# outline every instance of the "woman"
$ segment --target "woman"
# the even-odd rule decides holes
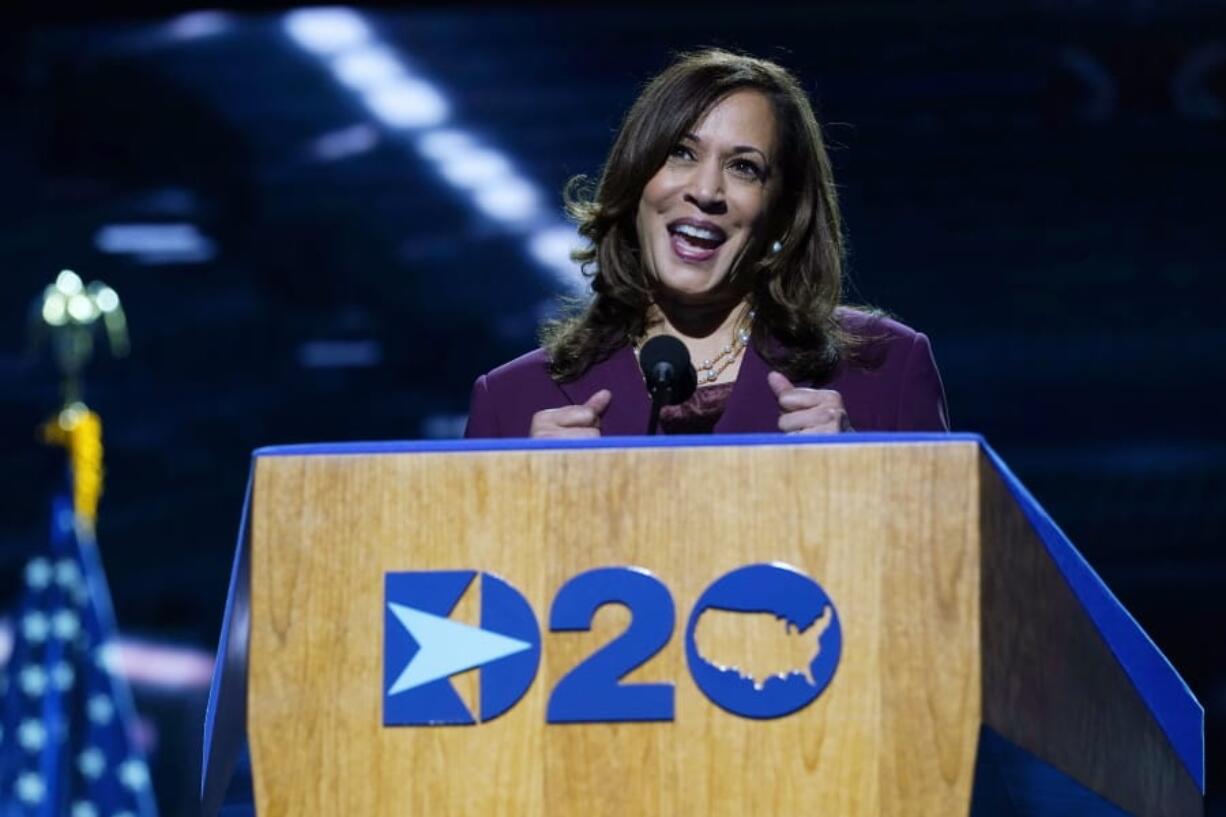
[[[474,385],[466,437],[588,437],[645,433],[651,405],[635,354],[648,339],[664,333],[682,340],[698,370],[699,388],[685,404],[665,408],[660,421],[664,433],[835,432],[839,431],[948,430],[942,385],[926,337],[894,321],[841,306],[843,245],[837,197],[821,132],[805,94],[793,76],[772,62],[710,49],[683,56],[650,83],[626,116],[593,196],[583,197],[581,178],[567,188],[568,209],[590,246],[576,254],[591,282],[593,296],[579,312],[544,327],[542,348],[482,375]]]

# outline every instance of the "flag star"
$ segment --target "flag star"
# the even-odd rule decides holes
[[[25,571],[25,581],[29,588],[36,590],[46,589],[52,578],[52,567],[47,559],[40,557],[30,561],[27,565]]]
[[[22,689],[28,696],[35,697],[41,695],[46,689],[48,682],[47,673],[39,666],[33,665],[23,668],[19,675],[19,682]]]
[[[99,645],[94,649],[93,656],[95,665],[101,670],[109,674],[113,674],[113,670],[116,658],[115,654],[116,650],[115,646],[111,642],[106,642]]]
[[[73,803],[69,817],[99,817],[99,813],[97,809],[92,803],[85,801],[77,801]]]
[[[37,644],[45,641],[51,628],[50,624],[46,615],[38,611],[31,611],[22,617],[21,624],[22,635],[30,642]]]
[[[71,590],[77,588],[81,583],[81,572],[74,560],[65,558],[58,561],[55,566],[55,581],[62,588]]]
[[[52,628],[56,637],[65,641],[75,638],[80,629],[80,617],[74,612],[67,609],[61,609],[55,613],[52,619]]]
[[[26,804],[33,805],[40,803],[45,795],[46,787],[41,776],[33,772],[25,772],[18,777],[15,784],[15,792],[18,798]]]
[[[66,662],[61,660],[53,667],[51,675],[52,681],[56,689],[62,692],[71,689],[75,680],[75,673],[71,666]]]
[[[32,753],[41,750],[46,743],[47,733],[46,729],[40,721],[29,717],[21,722],[17,733],[18,741],[23,748]]]
[[[87,704],[87,716],[91,722],[100,725],[104,725],[110,722],[114,714],[114,706],[105,694],[98,693],[89,697]]]
[[[78,756],[77,761],[78,768],[83,776],[92,780],[97,779],[105,769],[105,758],[102,752],[96,747],[90,747],[81,752]]]
[[[131,758],[121,764],[118,771],[118,777],[123,784],[130,789],[137,791],[143,788],[148,784],[149,776],[147,766],[141,759]]]

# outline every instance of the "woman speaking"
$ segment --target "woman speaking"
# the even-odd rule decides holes
[[[578,310],[543,327],[541,348],[480,376],[474,385],[466,437],[584,437],[643,434],[653,407],[637,356],[646,343],[665,334],[683,343],[696,370],[697,387],[685,402],[662,409],[659,426],[667,434],[772,432],[813,433],[949,429],[942,386],[926,336],[895,321],[842,305],[842,229],[834,183],[820,128],[805,94],[792,74],[773,63],[716,49],[684,55],[649,83],[624,120],[594,192],[586,191],[580,178],[567,187],[567,207],[588,245],[575,256],[591,281],[592,297]]]

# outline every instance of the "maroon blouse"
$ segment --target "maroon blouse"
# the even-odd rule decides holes
[[[681,404],[662,407],[660,414],[660,425],[665,434],[710,434],[723,413],[725,406],[735,384],[730,382],[697,388],[688,400]]]

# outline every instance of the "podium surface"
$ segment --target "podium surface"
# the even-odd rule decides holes
[[[993,802],[1019,801],[1006,772],[989,765],[1003,751],[1035,759],[1102,814],[1201,814],[1203,781],[1202,711],[1167,662],[983,441],[972,435],[861,435],[819,438],[777,436],[613,439],[582,443],[511,441],[289,447],[257,451],[206,730],[205,805],[216,804],[236,742],[248,735],[259,815],[407,814],[606,815],[936,815],[993,813]]]

